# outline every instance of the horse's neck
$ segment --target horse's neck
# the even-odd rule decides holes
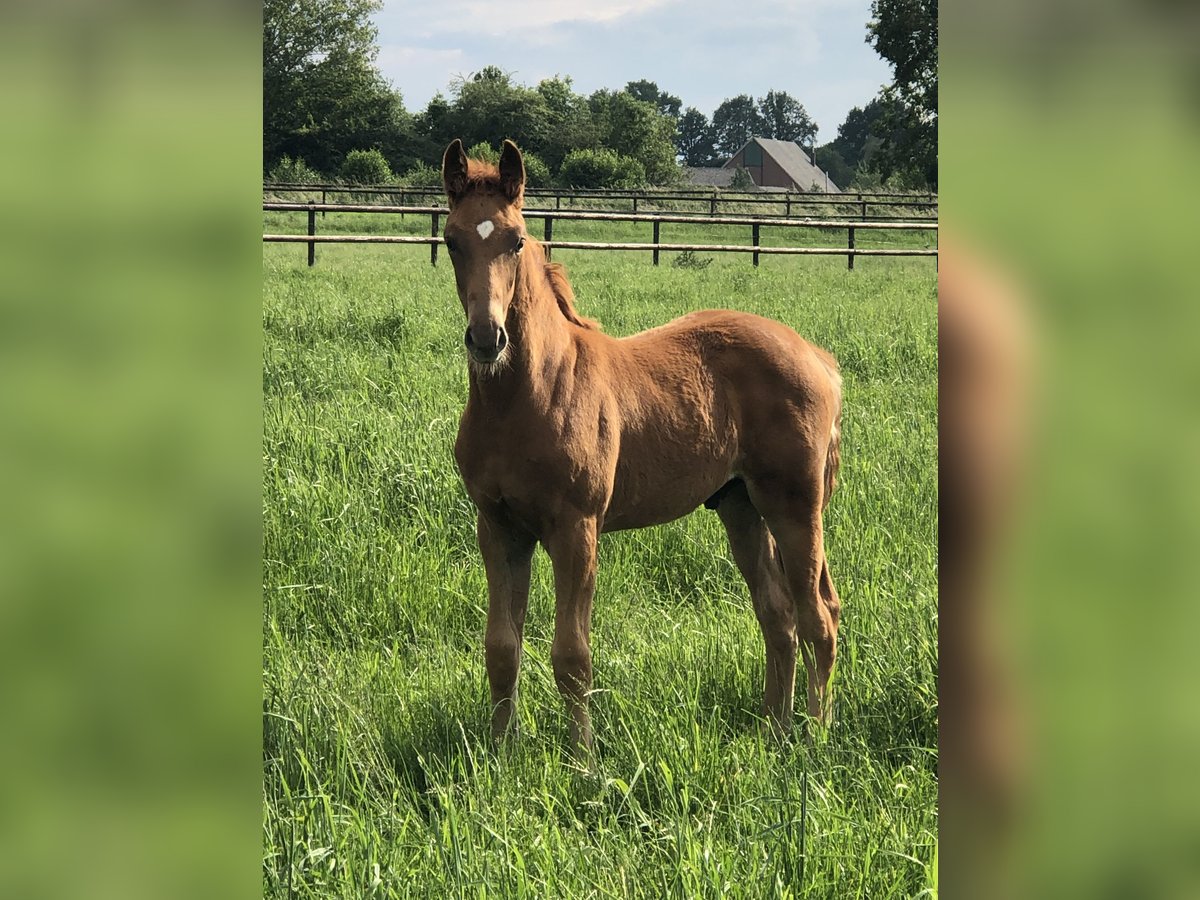
[[[510,344],[505,362],[494,372],[481,373],[472,368],[470,378],[472,391],[484,403],[511,403],[514,398],[524,395],[537,396],[554,380],[554,374],[570,353],[571,336],[568,324],[558,307],[558,302],[544,273],[544,260],[531,256],[523,260],[517,277],[514,297],[505,322]]]

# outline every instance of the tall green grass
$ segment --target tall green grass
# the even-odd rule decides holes
[[[642,255],[562,251],[585,314],[601,318],[609,334],[630,334],[696,308],[729,306],[778,318],[834,352],[844,368],[845,408],[842,481],[827,514],[827,547],[844,608],[832,730],[780,743],[757,727],[764,664],[761,637],[716,516],[704,510],[666,526],[602,538],[593,634],[598,761],[592,773],[579,772],[565,750],[566,721],[549,667],[553,596],[548,562],[540,551],[535,562],[522,672],[521,739],[502,750],[490,745],[482,639],[487,587],[474,541],[474,516],[450,452],[468,385],[451,267],[430,267],[424,248],[321,246],[316,268],[306,268],[302,247],[268,246],[264,248],[264,892],[271,897],[908,897],[936,889],[937,778],[937,431],[936,280],[929,260],[860,260],[854,273],[840,261],[767,259],[757,271],[744,258],[702,269],[652,268]]]

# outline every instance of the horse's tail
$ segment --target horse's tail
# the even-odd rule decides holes
[[[815,348],[818,356],[829,378],[834,408],[834,418],[831,426],[824,472],[824,484],[823,509],[827,506],[836,487],[836,479],[840,464],[840,448],[842,405],[842,380],[836,360],[831,354],[820,348]]]

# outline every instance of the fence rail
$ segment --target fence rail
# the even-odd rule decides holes
[[[734,191],[713,189],[599,190],[531,188],[526,190],[527,198],[553,199],[555,209],[562,209],[564,199],[569,205],[579,201],[594,202],[608,200],[616,203],[629,202],[632,212],[637,212],[639,203],[697,203],[706,205],[708,216],[718,216],[721,205],[750,205],[782,208],[784,217],[804,214],[805,210],[830,208],[847,211],[843,218],[862,221],[913,218],[912,212],[918,212],[920,218],[935,219],[937,214],[938,203],[936,195],[908,195],[892,193],[829,193],[794,191]],[[409,205],[409,199],[440,198],[443,194],[442,188],[430,186],[390,186],[304,185],[288,183],[264,183],[263,194],[287,192],[321,193],[321,206],[327,203],[330,195],[373,196],[399,198],[399,205]]]
[[[861,221],[849,222],[837,219],[771,218],[744,216],[713,217],[677,214],[616,213],[570,210],[532,210],[522,210],[525,219],[543,219],[543,241],[548,257],[554,248],[589,250],[642,250],[651,252],[653,265],[659,265],[660,252],[740,252],[753,254],[753,265],[758,266],[760,254],[845,256],[850,270],[857,256],[938,256],[938,248],[862,248],[855,245],[856,231],[938,231],[938,223],[926,221],[902,222]],[[264,243],[307,243],[309,267],[315,265],[315,248],[318,243],[368,243],[429,245],[431,265],[437,265],[438,248],[445,242],[438,232],[439,220],[450,211],[442,206],[388,206],[365,204],[324,204],[263,201],[263,211],[306,212],[308,219],[307,234],[263,234]],[[410,214],[431,216],[430,236],[316,234],[316,213],[328,211],[354,213]],[[602,242],[553,240],[554,220],[647,222],[653,225],[652,242]],[[661,239],[662,223],[751,226],[751,244],[746,244],[663,243]],[[792,228],[847,229],[847,247],[782,247],[761,245],[762,226]]]

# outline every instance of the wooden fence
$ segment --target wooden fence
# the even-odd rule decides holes
[[[696,208],[663,210],[664,204],[696,204],[712,218],[731,207],[751,205],[779,210],[782,217],[803,216],[814,210],[822,211],[823,217],[862,221],[936,220],[938,208],[937,195],[870,192],[737,191],[709,188],[610,190],[528,188],[525,195],[529,200],[544,199],[548,209],[551,199],[556,210],[584,203],[609,202],[611,206],[629,204],[628,212],[654,207],[661,211],[697,212]],[[390,198],[394,205],[403,206],[431,198],[436,202],[444,193],[440,186],[352,186],[329,184],[263,183],[264,195],[283,193],[320,193],[320,206],[328,205],[331,196],[349,195],[353,198]],[[592,209],[596,211],[623,212],[627,209]]]
[[[543,242],[549,258],[554,248],[592,250],[643,250],[651,252],[653,265],[658,265],[661,251],[726,252],[752,253],[753,265],[758,266],[760,254],[846,256],[848,269],[853,269],[856,256],[927,256],[937,258],[937,248],[860,248],[855,245],[856,231],[869,230],[914,231],[937,231],[938,223],[926,221],[898,222],[827,220],[746,216],[691,216],[675,213],[660,214],[523,209],[525,219],[543,219]],[[438,247],[445,242],[439,232],[440,219],[450,211],[442,206],[399,206],[299,203],[263,201],[263,211],[307,212],[307,234],[263,234],[263,242],[307,243],[309,267],[315,265],[315,248],[318,243],[384,243],[429,245],[431,265],[437,265]],[[317,212],[354,212],[429,215],[431,224],[429,236],[401,235],[317,235]],[[553,223],[557,220],[648,222],[652,224],[652,242],[586,242],[553,240]],[[720,225],[745,225],[751,228],[750,245],[665,243],[660,240],[662,223]],[[763,246],[760,239],[762,227],[835,229],[847,231],[847,247],[789,247]]]

